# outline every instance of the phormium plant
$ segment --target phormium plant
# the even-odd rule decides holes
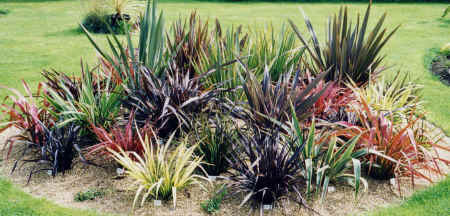
[[[22,81],[26,96],[22,94],[17,90],[11,88],[7,88],[15,94],[7,97],[12,101],[12,104],[5,103],[1,105],[1,110],[6,117],[5,122],[1,124],[0,133],[1,133],[10,128],[18,128],[22,133],[15,136],[9,137],[3,148],[8,148],[7,158],[9,156],[15,143],[21,141],[36,143],[40,143],[45,141],[44,139],[45,127],[50,128],[54,126],[55,119],[52,116],[48,111],[48,104],[45,100],[41,100],[40,94],[41,84],[38,88],[37,94],[33,95],[30,88],[26,82]]]
[[[303,179],[299,174],[304,167],[302,166],[303,162],[300,156],[304,148],[304,144],[300,145],[295,145],[295,141],[288,136],[284,136],[280,131],[280,128],[267,132],[261,130],[254,125],[251,132],[244,133],[241,129],[238,133],[238,141],[233,148],[241,151],[233,151],[229,161],[231,165],[230,187],[235,191],[232,193],[243,193],[245,197],[240,205],[242,206],[250,200],[255,208],[259,207],[261,212],[264,204],[271,204],[275,202],[280,198],[286,196],[291,192],[296,192],[295,200],[304,205],[305,204],[298,188]]]
[[[72,168],[73,160],[77,154],[79,155],[81,162],[88,164],[92,164],[85,159],[81,153],[80,142],[80,127],[73,124],[66,124],[65,126],[48,128],[38,120],[37,120],[43,129],[43,133],[41,135],[42,139],[37,142],[30,141],[26,142],[26,145],[22,152],[22,154],[16,161],[11,172],[15,171],[19,164],[19,162],[28,163],[35,163],[28,176],[28,183],[33,175],[40,172],[47,172],[53,176],[60,172],[64,173],[66,171]],[[23,165],[18,166],[22,167]]]
[[[119,147],[119,152],[109,149],[114,159],[126,169],[125,173],[131,177],[135,182],[138,188],[133,203],[133,209],[140,197],[141,199],[141,207],[150,196],[156,199],[160,199],[167,200],[173,198],[174,208],[176,207],[177,192],[190,185],[195,184],[202,185],[199,179],[209,180],[207,178],[194,174],[195,170],[200,167],[202,158],[194,155],[194,152],[197,146],[187,147],[187,138],[183,139],[174,149],[170,149],[174,144],[175,140],[173,139],[175,134],[173,133],[164,144],[157,136],[140,138],[144,149],[142,157],[135,152],[126,152]]]
[[[232,146],[236,139],[235,126],[233,120],[222,116],[217,115],[209,120],[206,118],[201,118],[193,129],[194,135],[198,143],[198,147],[196,151],[197,154],[202,157],[205,163],[203,166],[204,170],[211,176],[217,176],[227,171],[229,167],[228,161],[226,160],[230,155]]]
[[[386,17],[386,13],[380,18],[373,29],[369,32],[368,27],[371,5],[370,3],[361,22],[358,15],[358,18],[355,25],[352,25],[348,17],[347,7],[341,8],[338,14],[329,19],[326,35],[326,40],[324,44],[320,44],[315,31],[308,17],[304,14],[306,25],[312,37],[312,44],[310,45],[305,37],[300,32],[292,20],[288,20],[294,31],[305,46],[314,64],[308,65],[312,71],[317,73],[331,69],[330,73],[325,77],[325,81],[333,81],[337,80],[341,83],[350,80],[354,81],[359,86],[366,84],[371,79],[372,79],[385,69],[381,63],[385,56],[380,56],[380,52],[387,42],[397,30],[399,26],[389,33],[382,26]]]
[[[296,71],[295,76],[292,76],[292,69],[281,75],[281,76],[277,82],[272,84],[272,82],[269,71],[266,68],[263,79],[260,83],[254,75],[247,69],[245,74],[246,76],[243,82],[243,87],[247,101],[249,107],[243,107],[240,116],[248,121],[253,122],[260,128],[270,130],[274,128],[277,128],[280,123],[285,123],[291,120],[291,115],[289,103],[292,101],[296,114],[300,119],[304,119],[312,113],[311,109],[315,103],[327,89],[325,85],[320,91],[313,93],[312,90],[317,87],[318,83],[327,75],[327,71],[318,76],[303,89],[300,89],[300,70]]]

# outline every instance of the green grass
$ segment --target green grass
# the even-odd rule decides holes
[[[32,196],[20,190],[4,179],[0,178],[0,215],[3,216],[77,216],[81,215],[88,216],[94,216],[99,214],[90,211],[84,211],[61,207],[54,204],[44,199],[33,198]]]
[[[394,216],[421,216],[425,215],[429,216],[433,216],[450,215],[450,177],[446,177],[448,178],[435,186],[427,189],[423,191],[417,192],[411,197],[406,201],[399,206],[387,208],[372,214],[372,216],[381,216],[385,215]]]
[[[83,7],[79,0],[0,0],[0,9],[8,9],[10,13],[0,17],[0,51],[0,84],[16,88],[21,87],[18,81],[24,79],[31,82],[35,86],[37,82],[41,80],[40,71],[45,68],[51,68],[71,74],[80,72],[79,63],[81,57],[91,64],[96,62],[96,54],[84,35],[77,32],[77,24],[81,19]],[[423,65],[425,53],[431,48],[439,47],[448,42],[450,33],[450,18],[440,19],[441,13],[446,4],[422,4],[418,3],[402,4],[375,4],[372,17],[380,17],[383,12],[388,12],[387,26],[391,28],[399,24],[403,24],[401,28],[388,44],[384,52],[388,54],[385,63],[395,67],[387,72],[390,77],[398,70],[411,72],[414,78],[425,86],[424,97],[427,102],[428,118],[450,134],[450,88],[441,83],[437,78],[432,76]],[[188,15],[191,11],[196,10],[204,19],[208,18],[212,19],[219,18],[223,24],[228,26],[241,24],[247,27],[262,28],[267,24],[272,23],[277,29],[290,17],[306,31],[302,16],[298,9],[298,5],[302,7],[310,17],[316,29],[320,33],[319,37],[323,38],[327,16],[339,10],[340,3],[302,3],[230,3],[163,0],[160,4],[160,8],[164,9],[167,21],[171,21],[179,17]],[[360,3],[349,3],[351,15],[355,15],[364,11],[366,4]],[[96,35],[97,39],[105,44],[104,35]],[[6,90],[0,89],[1,99],[8,94]]]

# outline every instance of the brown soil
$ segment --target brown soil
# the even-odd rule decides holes
[[[134,197],[134,191],[131,187],[132,182],[129,178],[115,179],[115,168],[111,164],[106,168],[102,168],[76,163],[73,169],[63,175],[59,174],[53,178],[44,173],[33,176],[30,183],[26,184],[28,173],[30,168],[26,166],[10,175],[10,171],[14,160],[17,156],[20,145],[16,145],[9,159],[0,163],[0,175],[7,177],[23,190],[37,197],[44,197],[60,205],[74,208],[95,209],[100,212],[114,213],[122,215],[205,215],[199,204],[209,198],[209,193],[196,186],[189,187],[185,190],[177,194],[177,205],[174,210],[172,200],[159,207],[154,207],[152,202],[146,202],[144,207],[138,207],[132,212],[131,208]],[[369,187],[367,192],[362,192],[358,200],[354,200],[354,191],[349,187],[337,186],[335,192],[328,194],[326,202],[321,203],[318,199],[307,203],[322,215],[357,215],[392,204],[400,203],[403,198],[409,196],[413,191],[406,179],[402,184],[402,195],[387,181],[377,181],[368,179]],[[314,214],[291,200],[281,200],[273,210],[266,211],[264,215],[312,215]],[[236,196],[226,199],[222,204],[220,212],[215,215],[248,215],[249,207],[238,208],[243,197]],[[91,188],[97,189],[106,192],[104,196],[91,201],[75,202],[74,197],[77,192],[84,191]],[[10,130],[0,136],[0,150],[7,136],[18,132],[14,130]],[[450,146],[447,138],[445,146]],[[447,154],[445,158],[450,159]],[[260,212],[255,212],[256,216]]]

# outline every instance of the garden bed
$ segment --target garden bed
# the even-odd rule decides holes
[[[45,198],[63,206],[75,208],[90,209],[96,209],[100,212],[126,215],[132,212],[131,208],[135,192],[128,187],[133,182],[128,178],[117,178],[115,167],[108,165],[104,168],[88,166],[78,162],[73,169],[64,174],[60,174],[53,178],[45,173],[35,175],[27,186],[27,179],[29,171],[26,166],[22,169],[10,174],[11,169],[15,160],[19,155],[18,149],[11,154],[11,158],[0,163],[0,175],[5,176],[14,183],[18,185],[25,191],[36,197]],[[390,181],[381,181],[368,178],[368,191],[364,192],[355,202],[354,192],[351,187],[339,185],[335,187],[336,191],[328,194],[327,201],[322,203],[317,198],[307,203],[322,215],[357,215],[401,202],[405,198],[410,196],[415,191],[426,187],[430,184],[424,181],[416,183],[415,189],[411,187],[409,179],[402,177],[401,193],[399,193],[398,188],[392,185]],[[154,207],[152,201],[147,201],[144,206],[135,210],[135,215],[207,215],[201,208],[200,204],[209,198],[209,193],[196,186],[192,186],[178,194],[177,207],[173,209],[171,200],[159,207]],[[310,215],[313,213],[291,201],[282,200],[271,212],[265,212],[269,215]],[[217,215],[246,215],[249,210],[247,206],[239,208],[241,197],[225,199]],[[104,192],[103,196],[90,201],[78,202],[74,200],[75,194],[89,189],[94,189]],[[18,132],[11,129],[0,135],[1,150],[7,137]],[[450,137],[443,137],[440,144],[450,148]],[[431,123],[427,123],[429,127],[433,127],[432,133],[442,134],[441,130],[432,126]],[[439,151],[440,156],[444,158],[450,158],[449,152]],[[448,166],[444,167],[444,172],[448,173]],[[218,181],[213,184],[219,184],[224,181]],[[437,176],[435,180],[440,180]]]
[[[400,26],[382,30],[385,16],[380,17],[374,29],[368,30],[371,4],[367,6],[363,21],[355,26],[349,24],[348,7],[342,7],[332,20],[334,24],[328,31],[326,46],[322,46],[309,18],[304,17],[308,32],[301,31],[296,23],[289,19],[290,31],[281,30],[280,34],[263,32],[245,33],[241,27],[224,31],[218,19],[212,31],[196,13],[172,23],[170,34],[166,34],[163,12],[157,17],[157,3],[148,1],[146,11],[136,32],[126,31],[126,43],[114,35],[107,38],[110,52],[104,49],[88,31],[84,32],[99,55],[99,66],[92,68],[81,61],[81,76],[72,76],[54,70],[41,72],[44,79],[35,93],[24,80],[25,95],[11,88],[10,101],[0,105],[5,120],[0,125],[0,132],[5,132],[7,161],[2,164],[3,174],[12,173],[11,180],[36,196],[48,198],[66,206],[96,208],[103,212],[144,215],[196,215],[217,212],[221,215],[243,215],[251,211],[262,214],[264,209],[270,215],[309,215],[315,213],[326,215],[360,214],[385,204],[394,203],[409,195],[416,189],[438,180],[448,172],[450,148],[441,131],[427,123],[420,83],[414,83],[406,73],[399,73],[391,80],[381,74],[388,69],[382,61],[385,57],[380,50]],[[133,43],[134,32],[140,34],[138,45]],[[207,178],[218,175],[224,178],[212,182]],[[152,205],[163,200],[163,206]],[[226,185],[218,192],[219,185]]]

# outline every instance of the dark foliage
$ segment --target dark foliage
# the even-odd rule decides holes
[[[21,161],[24,163],[18,167],[22,167],[25,163],[35,163],[30,172],[28,178],[28,183],[34,174],[41,172],[47,172],[53,176],[60,172],[64,173],[66,171],[72,168],[72,163],[75,156],[79,154],[81,161],[85,163],[88,163],[81,154],[81,150],[80,145],[81,141],[79,135],[80,127],[73,124],[67,125],[63,127],[56,127],[48,128],[39,121],[38,121],[43,129],[43,133],[39,137],[40,139],[36,142],[30,140],[25,142],[26,145],[20,157],[16,161],[11,172],[15,171]],[[24,158],[29,155],[29,158]]]
[[[439,55],[435,57],[432,61],[431,66],[431,70],[434,75],[439,76],[440,80],[444,83],[448,85],[450,85],[450,55],[446,56],[448,55],[439,54]]]
[[[240,116],[256,125],[260,128],[270,130],[278,127],[279,123],[284,123],[291,120],[290,104],[291,100],[294,106],[296,115],[302,120],[312,114],[311,108],[327,88],[325,85],[320,91],[313,93],[312,90],[317,87],[318,83],[327,75],[327,71],[319,75],[303,89],[300,88],[300,69],[296,72],[295,76],[292,76],[292,70],[284,73],[276,83],[272,84],[271,78],[268,70],[264,71],[264,79],[260,83],[250,71],[246,70],[246,75],[243,87],[248,104],[248,108],[243,108],[241,113]]]
[[[140,71],[141,80],[139,84],[142,88],[133,90],[131,89],[124,89],[128,96],[123,105],[126,109],[135,111],[135,117],[137,124],[142,127],[147,124],[153,125],[157,133],[163,137],[167,137],[177,129],[189,129],[192,127],[193,119],[196,115],[204,112],[210,102],[217,100],[216,96],[223,90],[217,88],[205,89],[202,82],[199,82],[200,77],[207,76],[206,73],[196,78],[190,78],[188,74],[183,74],[169,71],[162,77],[156,77],[149,71],[144,69]]]
[[[46,71],[48,70],[43,70],[42,75],[45,79],[45,84],[50,88],[54,90],[59,96],[65,100],[68,100],[68,96],[66,92],[70,92],[70,93],[73,97],[75,101],[79,101],[80,94],[81,94],[79,90],[81,84],[80,80],[75,77],[71,77],[63,73],[54,70]]]
[[[10,10],[6,9],[0,9],[0,16],[9,14],[10,12]]]
[[[249,134],[238,131],[238,141],[234,148],[241,151],[233,151],[231,158],[229,160],[232,169],[230,178],[232,187],[236,193],[242,192],[246,195],[241,205],[245,204],[249,200],[253,201],[253,206],[262,208],[262,204],[271,204],[283,196],[288,196],[289,192],[295,191],[297,201],[304,204],[303,199],[297,187],[302,180],[302,176],[299,176],[299,172],[302,168],[301,166],[300,155],[303,151],[304,145],[298,146],[294,144],[294,140],[284,136],[279,130],[274,130],[267,133],[255,127]]]

